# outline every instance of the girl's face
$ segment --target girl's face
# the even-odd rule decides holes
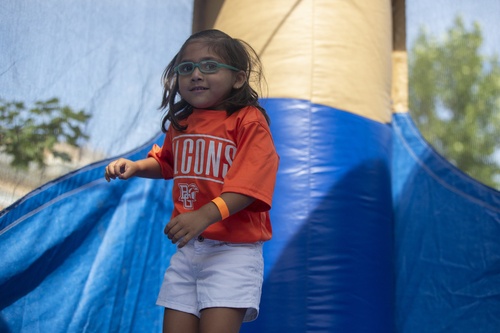
[[[185,101],[195,108],[206,109],[224,109],[223,101],[228,97],[232,89],[238,89],[242,87],[246,79],[245,71],[234,71],[230,69],[222,67],[218,69],[215,73],[206,74],[201,72],[199,68],[195,67],[194,71],[190,74],[186,75],[177,74],[179,86],[179,93]],[[224,63],[224,61],[210,50],[206,43],[199,41],[193,41],[186,45],[179,63],[186,62],[191,62],[198,63],[204,60],[213,60],[219,63]]]

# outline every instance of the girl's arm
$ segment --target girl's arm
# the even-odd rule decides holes
[[[210,225],[222,219],[221,213],[215,203],[209,202],[196,211],[183,213],[173,218],[165,227],[164,232],[173,243],[178,243],[179,248],[184,246],[188,241],[202,233]],[[226,203],[230,215],[234,214],[250,205],[255,199],[248,196],[236,193],[223,193],[220,196]]]
[[[128,179],[132,177],[153,178],[158,179],[163,178],[160,165],[154,158],[148,158],[136,161],[132,161],[124,158],[120,158],[120,159],[113,161],[106,166],[105,171],[105,178],[109,183],[111,179],[118,178],[124,180]]]

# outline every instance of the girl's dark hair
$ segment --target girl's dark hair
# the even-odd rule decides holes
[[[188,126],[182,126],[179,121],[187,118],[193,111],[193,107],[186,102],[179,94],[179,86],[177,76],[174,69],[179,63],[182,58],[182,54],[189,43],[196,41],[200,41],[204,43],[227,64],[242,70],[246,73],[247,78],[243,86],[238,89],[234,89],[230,95],[224,102],[228,116],[240,109],[246,106],[253,106],[259,109],[269,124],[270,120],[264,108],[260,106],[258,99],[258,93],[250,86],[250,81],[260,89],[263,78],[262,67],[259,57],[253,48],[247,43],[239,39],[235,39],[224,33],[218,30],[213,29],[198,32],[190,36],[182,46],[180,50],[169,63],[162,74],[163,90],[162,102],[160,108],[162,110],[167,110],[162,120],[162,129],[165,133],[167,129],[167,123],[169,120],[174,128],[181,131],[186,129]]]

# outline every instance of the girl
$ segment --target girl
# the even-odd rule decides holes
[[[162,121],[162,129],[167,133],[162,147],[154,145],[145,160],[133,161],[121,158],[110,163],[105,170],[105,180],[139,177],[173,179],[174,183],[172,196],[174,203],[173,215],[163,231],[176,246],[178,251],[172,256],[156,303],[164,307],[163,333],[238,332],[242,322],[254,320],[258,314],[263,278],[262,243],[270,239],[272,232],[269,215],[279,159],[275,149],[269,127],[269,117],[258,101],[258,95],[248,82],[254,75],[259,84],[262,75],[259,57],[249,45],[218,30],[208,30],[191,35],[163,72],[164,91],[161,108],[168,110]]]

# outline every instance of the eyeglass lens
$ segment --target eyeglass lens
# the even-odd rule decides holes
[[[178,73],[182,75],[187,75],[192,73],[197,66],[201,72],[204,73],[215,73],[220,67],[220,66],[217,62],[213,61],[203,61],[199,63],[188,62],[184,63],[181,63],[178,67]]]

